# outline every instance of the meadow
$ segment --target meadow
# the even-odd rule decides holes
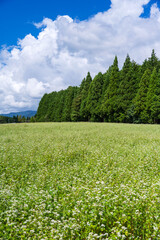
[[[141,125],[102,123],[26,123],[23,124],[12,124],[0,125],[0,239],[4,240],[13,239],[35,239],[90,240],[97,239],[104,240],[127,239],[160,240],[160,125]]]

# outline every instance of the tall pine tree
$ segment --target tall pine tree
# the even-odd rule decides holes
[[[149,116],[148,116],[146,108],[147,108],[147,97],[148,89],[151,73],[149,69],[147,69],[144,73],[142,77],[139,85],[139,89],[136,96],[134,101],[135,107],[135,116],[138,122],[142,123],[146,123],[148,120]]]
[[[101,72],[95,76],[95,77],[90,85],[87,101],[86,108],[90,115],[89,114],[90,121],[102,121],[102,117],[100,115],[100,101],[102,96],[103,82],[103,76]]]
[[[137,84],[138,80],[135,76],[135,74],[138,75],[138,65],[136,69],[136,66],[134,62],[131,62],[129,55],[127,55],[127,56],[122,69],[120,73],[121,82],[120,83],[118,91],[119,97],[119,101],[118,110],[119,116],[118,118],[119,122],[128,122],[132,121],[130,114],[129,114],[132,107],[132,101],[135,97],[137,89]]]
[[[158,75],[155,67],[154,69],[151,76],[150,80],[149,85],[147,96],[147,104],[146,108],[149,116],[149,123],[159,123],[160,121],[160,72]]]
[[[73,100],[75,97],[77,93],[78,88],[76,87],[70,87],[72,86],[68,87],[65,91],[66,91],[66,94],[64,102],[64,106],[62,116],[62,121],[71,121],[71,112],[72,108],[71,110]]]
[[[118,65],[118,61],[117,57],[115,57],[114,62],[112,66],[111,71],[108,88],[107,89],[105,93],[105,94],[102,106],[103,114],[105,121],[114,122],[114,121],[118,121],[118,107],[119,103],[118,90],[120,82],[120,77]]]
[[[80,112],[80,116],[82,121],[88,121],[89,116],[89,112],[87,110],[87,100],[90,86],[92,81],[92,78],[89,71],[87,75],[87,76],[83,84],[83,86],[81,92],[81,99]]]

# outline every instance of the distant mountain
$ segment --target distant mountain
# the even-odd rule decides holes
[[[22,118],[24,115],[25,118],[35,116],[35,114],[38,112],[36,111],[29,110],[27,111],[17,112],[13,112],[6,114],[0,114],[2,116],[10,117],[17,116],[17,115],[20,116],[21,114]]]

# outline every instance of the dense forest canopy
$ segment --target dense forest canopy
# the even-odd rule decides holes
[[[44,95],[41,100],[37,111],[36,120],[42,122],[54,121],[52,122],[72,121],[114,122],[131,123],[160,123],[160,61],[153,50],[150,58],[146,59],[141,66],[130,59],[128,54],[121,70],[119,70],[117,57],[115,57],[114,62],[104,74],[99,73],[92,79],[89,71],[87,75],[82,81],[79,87],[69,87],[65,90],[63,90]]]

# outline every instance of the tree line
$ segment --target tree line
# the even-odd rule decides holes
[[[128,54],[121,70],[119,70],[117,57],[115,57],[114,62],[104,74],[99,73],[92,79],[89,71],[87,75],[82,81],[79,87],[69,87],[65,90],[62,90],[58,92],[53,92],[49,94],[45,94],[40,101],[36,116],[36,121],[43,122],[47,122],[54,121],[52,122],[73,121],[110,122],[133,123],[160,123],[160,61],[157,57],[154,50],[153,50],[150,58],[147,59],[140,65],[130,59]]]
[[[30,122],[34,122],[36,121],[35,117],[27,117],[19,115],[11,117],[5,116],[1,116],[0,114],[0,124],[11,123],[21,123]]]

